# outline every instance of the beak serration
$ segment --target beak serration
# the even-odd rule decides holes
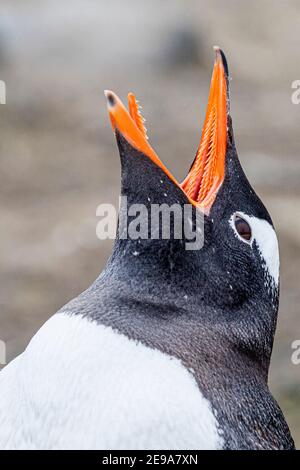
[[[208,213],[214,201],[218,191],[224,179],[225,171],[225,161],[227,137],[227,120],[228,106],[227,102],[228,90],[228,71],[227,62],[224,54],[218,46],[214,46],[216,55],[212,77],[206,114],[200,143],[193,163],[189,173],[182,184],[182,188],[186,193],[204,212]]]

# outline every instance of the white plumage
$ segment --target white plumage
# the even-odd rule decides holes
[[[278,242],[275,230],[266,220],[245,214],[244,212],[239,211],[232,216],[229,222],[234,231],[235,234],[241,241],[246,242],[238,234],[234,226],[234,216],[235,214],[239,215],[249,223],[253,234],[253,238],[250,244],[252,245],[255,239],[263,264],[262,264],[276,288],[278,286],[279,278],[279,267],[280,267]]]
[[[57,314],[48,320],[31,341],[25,352],[9,364],[0,374],[0,448],[9,449],[198,449],[214,449],[222,447],[222,439],[217,431],[217,421],[208,402],[201,394],[193,376],[178,360],[131,340],[109,328],[81,317],[64,314]]]

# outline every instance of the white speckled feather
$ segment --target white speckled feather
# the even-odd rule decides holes
[[[255,239],[263,262],[263,266],[272,280],[275,286],[278,286],[279,278],[279,268],[280,264],[279,259],[279,255],[278,242],[275,230],[273,228],[266,220],[245,214],[245,213],[241,211],[237,213],[249,223],[253,233],[253,239],[251,245]],[[237,232],[234,225],[234,216],[232,216],[229,222],[234,231],[235,235],[244,242]]]
[[[193,376],[178,360],[133,341],[109,328],[80,317],[57,313],[43,326],[31,341],[25,352],[4,368],[0,375],[0,447],[8,449],[203,449],[222,448],[222,439],[217,431],[217,422],[209,403],[201,394]]]

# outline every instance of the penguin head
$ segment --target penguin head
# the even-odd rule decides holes
[[[275,306],[277,312],[279,276],[279,253],[277,237],[272,220],[266,208],[250,184],[240,164],[234,142],[231,120],[228,116],[228,134],[225,164],[225,173],[223,182],[217,194],[206,221],[207,227],[207,252],[213,251],[215,255],[210,254],[222,275],[215,277],[217,285],[222,286],[227,295],[224,295],[224,301],[232,305],[236,302],[240,303],[243,297],[247,302],[260,295],[260,303]],[[228,288],[232,295],[228,295]],[[224,279],[221,283],[220,276]]]
[[[213,322],[216,329],[220,328],[230,340],[234,338],[235,346],[263,356],[269,360],[275,331],[278,306],[279,260],[277,237],[269,213],[251,186],[242,169],[235,146],[229,107],[229,79],[227,63],[223,52],[216,46],[216,56],[213,71],[206,115],[200,142],[194,161],[184,181],[180,184],[159,158],[149,143],[144,122],[134,95],[128,95],[129,112],[112,91],[105,91],[112,126],[117,138],[122,163],[122,195],[126,196],[129,205],[142,204],[148,207],[159,204],[191,206],[193,215],[200,214],[203,220],[203,244],[200,249],[186,250],[185,239],[165,239],[157,237],[144,240],[120,239],[120,232],[114,249],[123,255],[118,258],[119,271],[129,273],[132,283],[137,279],[137,289],[145,293],[149,279],[152,283],[150,290],[153,296],[163,294],[178,306],[199,311],[199,323]],[[187,307],[182,300],[187,298],[190,303]],[[145,281],[141,282],[141,272]]]

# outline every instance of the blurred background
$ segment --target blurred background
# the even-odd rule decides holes
[[[293,365],[291,343],[300,337],[300,213],[300,143],[299,139],[300,107],[291,103],[292,82],[300,78],[300,5],[298,1],[255,0],[251,2],[211,0],[154,0],[150,1],[126,0],[38,0],[1,0],[0,23],[0,79],[7,83],[7,105],[0,105],[0,267],[0,339],[6,341],[8,361],[21,352],[32,336],[52,313],[87,287],[100,273],[111,250],[111,241],[99,241],[96,237],[96,207],[103,202],[117,203],[120,184],[119,157],[107,114],[103,89],[113,89],[124,101],[128,91],[134,91],[142,104],[151,143],[178,179],[183,179],[198,147],[205,110],[214,56],[212,46],[217,43],[225,50],[229,62],[231,77],[232,114],[239,155],[249,178],[271,213],[279,236],[281,256],[281,306],[270,376],[270,388],[284,411],[297,444],[300,448],[300,366]]]

